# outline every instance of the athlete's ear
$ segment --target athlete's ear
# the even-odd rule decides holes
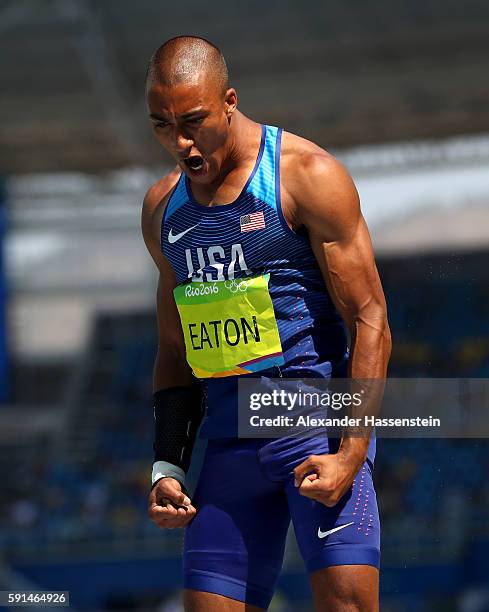
[[[225,111],[229,122],[232,115],[235,111],[237,107],[237,94],[235,88],[229,88],[225,94]]]

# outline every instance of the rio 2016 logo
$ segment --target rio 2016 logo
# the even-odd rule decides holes
[[[198,282],[189,283],[185,288],[185,298],[219,294],[219,286],[222,283],[218,281],[210,284]],[[243,293],[247,291],[249,281],[242,279],[235,279],[231,280],[222,281],[223,285],[230,293],[235,294],[239,292]]]
[[[205,285],[204,283],[193,283],[189,284],[185,287],[185,297],[194,297],[215,294],[219,293],[219,289],[216,282],[209,285]]]

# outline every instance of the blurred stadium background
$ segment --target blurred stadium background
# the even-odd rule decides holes
[[[372,235],[388,303],[394,343],[391,375],[489,377],[489,5],[486,0],[335,0],[313,4],[289,0],[167,3],[144,0],[13,0],[0,2],[1,76],[0,171],[2,175],[0,205],[0,589],[70,589],[72,607],[81,610],[179,610],[181,532],[161,532],[146,519],[146,499],[152,451],[151,373],[156,341],[154,312],[155,272],[139,235],[140,203],[149,184],[164,173],[169,163],[151,137],[143,99],[143,81],[148,57],[163,40],[179,34],[204,35],[223,49],[242,110],[257,120],[283,126],[333,151],[347,166],[356,180]],[[383,440],[379,445],[375,474],[383,527],[382,611],[489,611],[489,587],[486,549],[489,544],[489,445],[487,440],[423,440]],[[311,597],[292,533],[273,611],[311,610]],[[198,471],[199,446],[192,472]]]

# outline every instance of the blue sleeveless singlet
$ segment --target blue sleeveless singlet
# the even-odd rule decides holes
[[[326,378],[345,375],[348,357],[347,337],[344,323],[333,305],[306,233],[298,233],[289,228],[282,212],[280,194],[280,155],[282,130],[276,127],[263,125],[259,151],[253,171],[241,192],[233,203],[208,207],[199,203],[193,198],[190,181],[183,172],[167,204],[161,226],[161,249],[175,271],[178,285],[192,281],[224,280],[269,273],[269,287],[283,351],[284,365],[266,374],[273,376]],[[205,379],[208,402],[207,416],[203,429],[207,437],[227,436],[230,431],[230,419],[235,423],[234,417],[230,413],[236,410],[236,377]]]

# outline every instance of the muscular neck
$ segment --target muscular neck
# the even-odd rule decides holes
[[[224,175],[228,173],[242,164],[247,162],[250,154],[250,147],[256,138],[258,124],[250,119],[237,110],[231,120],[230,133],[230,140],[225,159],[223,163],[223,169]]]
[[[253,121],[248,118],[240,112],[236,111],[231,120],[230,136],[226,148],[225,156],[221,166],[221,170],[217,178],[210,183],[205,185],[192,185],[192,188],[202,197],[211,201],[228,177],[233,173],[238,173],[251,165],[253,165],[256,159],[256,146],[259,146],[261,134],[260,124]]]

